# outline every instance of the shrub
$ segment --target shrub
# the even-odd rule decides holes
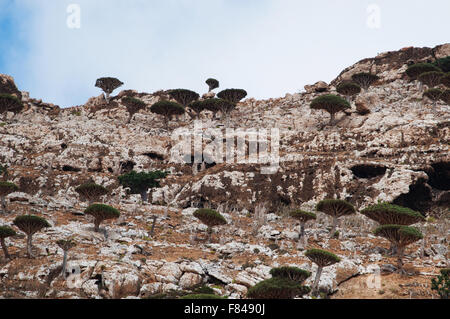
[[[0,194],[1,202],[2,212],[6,214],[7,212],[6,200],[6,196],[10,194],[19,190],[19,187],[13,183],[4,181],[0,181]]]
[[[450,56],[446,56],[448,57],[441,58],[436,60],[433,64],[434,65],[439,68],[444,72],[450,72]]]
[[[353,75],[352,78],[353,82],[354,82],[359,85],[359,86],[365,90],[367,90],[372,84],[376,82],[379,78],[377,75],[371,73],[367,73],[361,72],[363,73],[358,73]]]
[[[186,107],[191,103],[194,101],[199,99],[199,94],[195,92],[189,90],[183,89],[176,89],[168,91],[169,96],[174,99],[181,105],[184,107]]]
[[[160,179],[167,177],[168,173],[157,170],[158,171],[146,172],[142,172],[138,173],[134,171],[120,176],[118,178],[120,185],[126,188],[130,188],[130,194],[140,194],[141,198],[144,203],[148,201],[148,190],[154,188],[160,188]]]
[[[431,281],[431,288],[432,290],[437,292],[439,295],[441,299],[449,299],[450,295],[450,268],[445,268],[440,270],[440,275],[435,278],[434,277]]]
[[[211,240],[212,231],[212,227],[227,224],[226,220],[221,214],[214,210],[210,209],[199,209],[195,211],[193,215],[208,227],[208,240]]]
[[[312,289],[314,294],[317,294],[319,285],[320,277],[324,267],[327,267],[336,263],[340,262],[340,258],[331,252],[319,249],[309,249],[304,255],[319,267],[317,271],[315,280]]]
[[[174,115],[181,115],[185,113],[185,110],[183,106],[177,103],[169,101],[161,101],[152,105],[150,109],[151,112],[163,116],[166,129],[168,130],[169,126],[169,122],[170,118]]]
[[[9,94],[0,94],[0,114],[2,114],[8,112],[12,112],[16,114],[20,112],[23,108],[23,104],[16,96]]]
[[[228,89],[221,91],[217,96],[221,99],[223,99],[230,102],[234,104],[238,103],[247,96],[247,92],[245,90],[239,89]]]
[[[350,102],[350,98],[360,93],[361,92],[361,88],[358,84],[351,82],[341,82],[336,88],[337,92],[345,96],[346,96],[348,102]]]
[[[432,88],[424,92],[423,96],[428,98],[433,101],[433,105],[435,105],[438,100],[440,100],[441,96],[443,92],[442,90],[436,88]]]
[[[300,223],[300,225],[299,242],[302,242],[303,246],[306,244],[305,241],[305,226],[307,222],[311,220],[315,220],[317,218],[315,214],[311,212],[307,212],[302,210],[297,210],[289,212],[289,216],[294,219],[298,220]]]
[[[253,299],[292,299],[297,296],[306,294],[310,292],[310,288],[301,285],[291,280],[285,278],[279,277],[274,277],[260,282],[248,290],[247,297]]]
[[[126,107],[129,114],[128,124],[129,123],[130,123],[134,114],[135,114],[146,107],[146,103],[139,99],[138,99],[131,97],[123,97],[122,102]]]
[[[206,83],[209,87],[209,92],[210,92],[215,89],[218,88],[219,88],[219,81],[215,79],[211,78],[210,78],[206,80]]]
[[[348,202],[343,200],[333,199],[326,199],[319,202],[316,207],[316,210],[325,213],[333,218],[333,226],[330,233],[331,237],[333,237],[337,227],[338,222],[338,218],[356,213],[354,206]]]
[[[182,299],[193,299],[191,300],[198,299],[202,300],[213,299],[228,299],[225,297],[223,297],[212,294],[189,294],[191,295],[186,295],[179,298]]]
[[[105,98],[106,98],[107,103],[109,103],[109,98],[111,93],[115,90],[125,84],[116,78],[110,77],[104,77],[96,80],[95,88],[96,87],[97,87],[103,90],[106,96]]]
[[[450,88],[450,72],[445,74],[441,77],[441,84],[445,85],[445,86]]]
[[[211,288],[211,287],[204,285],[197,287],[192,290],[193,293],[196,294],[204,294],[213,295],[215,294],[214,289]]]
[[[0,243],[1,245],[6,259],[10,259],[11,258],[8,252],[7,247],[5,242],[5,238],[11,237],[16,235],[16,233],[11,227],[7,226],[0,226]]]
[[[331,116],[329,124],[333,126],[335,119],[335,114],[339,112],[351,108],[350,104],[344,99],[339,96],[331,94],[325,94],[327,95],[322,95],[314,99],[311,103],[310,107],[313,109],[321,109],[327,111]]]
[[[29,258],[33,258],[32,247],[32,236],[37,232],[44,228],[52,227],[44,218],[38,216],[32,215],[23,215],[15,218],[13,224],[17,227],[27,235],[27,250]]]
[[[430,88],[432,88],[440,84],[441,83],[441,79],[443,76],[445,74],[440,71],[429,71],[431,72],[427,72],[423,73],[418,76],[418,80],[422,83],[426,85]]]
[[[379,227],[374,231],[374,235],[382,237],[390,241],[397,249],[398,272],[403,273],[403,258],[405,247],[423,238],[422,233],[416,228],[407,226],[399,225],[383,225]]]
[[[84,212],[85,214],[90,215],[94,217],[94,230],[95,232],[99,232],[99,226],[102,221],[110,219],[115,219],[119,217],[120,217],[120,212],[116,209],[110,206],[102,204],[93,204],[88,207]]]
[[[411,80],[415,80],[422,74],[426,72],[428,72],[437,71],[437,72],[441,71],[439,68],[430,63],[418,63],[416,64],[410,65],[406,71],[406,73]]]
[[[75,190],[80,196],[83,200],[88,200],[90,206],[94,201],[98,201],[100,197],[105,195],[109,193],[109,191],[104,187],[100,185],[93,183],[87,183],[81,185],[76,188],[75,189]]]
[[[391,224],[408,226],[420,222],[425,221],[425,217],[420,213],[409,208],[391,204],[387,203],[380,203],[375,205],[370,206],[362,210],[361,213],[367,217],[377,222],[382,225],[387,225]]]
[[[274,277],[283,278],[291,280],[298,283],[298,284],[302,284],[305,280],[311,276],[311,273],[305,270],[295,267],[284,266],[284,267],[275,268],[271,269],[270,274]]]

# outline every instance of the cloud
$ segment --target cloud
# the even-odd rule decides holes
[[[298,92],[304,85],[320,80],[330,81],[344,68],[360,59],[373,55],[385,49],[398,49],[403,46],[427,43],[435,45],[445,41],[447,27],[440,30],[435,24],[448,24],[447,20],[436,21],[436,12],[428,21],[421,14],[422,6],[410,1],[396,1],[396,5],[388,1],[378,1],[383,11],[383,27],[377,32],[366,27],[368,1],[348,0],[345,7],[342,1],[311,2],[291,0],[97,0],[16,0],[14,4],[15,26],[14,33],[25,43],[8,54],[8,71],[12,73],[21,89],[30,91],[31,95],[64,107],[82,104],[90,97],[100,94],[100,90],[94,87],[95,79],[104,76],[114,76],[126,83],[123,87],[147,92],[179,87],[192,89],[202,93],[208,90],[204,81],[209,77],[219,78],[222,88],[238,87],[246,89],[251,97],[264,98],[281,96],[288,92]],[[67,28],[67,6],[72,3],[80,4],[81,12],[81,29]],[[423,20],[419,27],[405,15],[401,3]]]

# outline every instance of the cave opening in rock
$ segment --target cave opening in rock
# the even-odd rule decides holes
[[[82,170],[79,168],[68,165],[64,165],[62,168],[62,171],[67,172],[79,172]]]
[[[354,175],[359,178],[372,178],[385,175],[387,168],[387,167],[379,165],[367,164],[360,164],[362,165],[357,165],[352,167],[351,169]]]
[[[393,204],[398,205],[412,209],[420,212],[423,214],[431,207],[432,203],[432,196],[431,187],[426,184],[424,180],[419,180],[416,184],[410,185],[408,194],[403,194],[396,198],[393,202]]]
[[[164,156],[154,152],[147,152],[149,153],[145,153],[142,155],[149,157],[150,159],[162,161],[164,160]]]
[[[450,162],[439,162],[431,165],[431,169],[425,170],[429,178],[428,184],[435,189],[442,190],[447,191],[445,190],[450,190]]]

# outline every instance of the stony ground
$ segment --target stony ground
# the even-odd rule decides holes
[[[283,265],[294,265],[315,272],[316,268],[310,263],[297,243],[299,225],[285,216],[288,210],[299,207],[311,211],[320,199],[332,197],[346,199],[360,209],[379,201],[387,201],[417,209],[428,216],[427,222],[417,226],[426,234],[425,240],[408,247],[405,260],[408,276],[393,273],[396,260],[388,254],[389,243],[370,234],[377,225],[359,214],[341,219],[338,239],[329,239],[330,220],[320,212],[318,220],[307,228],[308,248],[318,247],[333,251],[342,258],[341,262],[324,270],[320,285],[329,298],[438,298],[430,289],[431,280],[441,268],[449,266],[450,223],[449,219],[450,107],[442,103],[432,106],[429,100],[422,101],[423,88],[403,77],[407,62],[450,55],[450,44],[432,49],[410,48],[364,60],[345,70],[336,82],[358,71],[374,71],[382,78],[378,83],[358,96],[348,114],[340,113],[336,127],[327,126],[328,114],[309,109],[309,102],[319,94],[312,85],[306,91],[281,98],[261,101],[250,99],[243,101],[231,116],[229,126],[236,128],[278,128],[280,132],[280,169],[271,175],[261,174],[261,164],[222,163],[211,153],[204,153],[214,161],[211,165],[193,165],[178,162],[186,155],[186,143],[176,143],[170,133],[192,132],[195,123],[187,117],[172,121],[170,132],[166,131],[160,118],[143,109],[130,122],[121,98],[127,95],[137,96],[150,105],[158,101],[163,93],[120,92],[107,106],[102,97],[89,99],[86,105],[64,109],[29,97],[23,92],[26,109],[14,117],[10,113],[0,125],[0,164],[9,164],[9,179],[19,185],[21,191],[8,195],[10,213],[0,216],[0,224],[10,224],[17,215],[30,213],[45,217],[53,226],[34,236],[34,249],[38,257],[32,260],[25,258],[25,239],[22,233],[7,241],[13,261],[0,257],[0,295],[7,298],[136,298],[189,289],[196,285],[207,284],[220,294],[232,298],[243,298],[249,286],[269,277],[270,268]],[[104,224],[101,233],[94,233],[92,221],[82,213],[88,205],[80,201],[74,188],[90,179],[105,186],[112,192],[102,200],[122,211],[120,219]],[[151,195],[151,204],[141,204],[139,196],[127,194],[117,181],[118,174],[131,170],[165,169],[172,173]],[[229,224],[216,229],[211,244],[205,241],[205,227],[192,216],[197,207],[212,207],[223,213]],[[72,236],[78,245],[68,253],[73,273],[66,281],[59,274],[63,256],[55,241]],[[207,149],[224,122],[203,113],[203,146]],[[262,221],[255,218],[257,209],[266,211]],[[357,110],[362,107],[370,110],[370,114],[360,115]],[[156,219],[154,234],[150,234],[154,215]],[[333,93],[335,82],[326,89]]]

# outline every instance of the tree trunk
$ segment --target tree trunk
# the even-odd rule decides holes
[[[94,222],[94,230],[95,232],[99,232],[99,226],[101,221],[96,219]]]
[[[312,292],[313,294],[317,294],[318,293],[318,289],[321,275],[323,269],[320,265],[317,271],[314,283],[312,288]]]
[[[28,257],[30,258],[34,258],[32,251],[32,235],[27,235],[27,249]]]
[[[305,229],[305,224],[303,221],[300,225],[299,242],[303,248],[306,246]]]
[[[337,217],[333,217],[333,224],[330,236],[330,238],[333,238],[336,231],[336,230],[338,223],[338,219]]]
[[[9,255],[5,241],[5,239],[4,238],[0,238],[0,242],[4,253],[6,259],[11,259],[10,255]]]
[[[213,230],[212,227],[208,227],[207,232],[208,237],[207,235],[207,240],[210,244],[211,243],[212,235]]]
[[[6,198],[6,196],[1,196],[1,201],[2,213],[7,214]]]
[[[105,93],[105,97],[107,104],[109,104],[110,98],[110,94],[109,93]]]
[[[397,263],[398,271],[401,273],[403,270],[403,259],[405,247],[397,247]]]
[[[64,250],[63,262],[62,267],[62,274],[64,279],[68,278],[67,277],[66,271],[67,257],[67,252],[68,251]]]
[[[331,116],[330,119],[329,125],[332,125],[330,126],[334,125],[335,119],[335,113],[330,113]]]
[[[144,190],[146,191],[142,191],[140,195],[141,195],[141,198],[143,203],[147,203],[148,201],[148,190]]]
[[[152,226],[150,232],[150,237],[153,237],[154,233],[155,226],[157,218],[157,216],[153,216],[153,221]]]

